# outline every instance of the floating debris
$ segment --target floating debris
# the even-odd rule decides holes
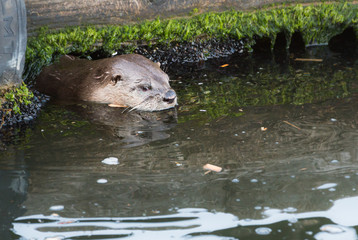
[[[338,225],[328,224],[327,225],[323,225],[320,229],[322,231],[334,234],[341,233],[345,232],[345,230],[339,226]]]
[[[99,179],[98,178],[97,183],[103,184],[108,182],[108,180],[106,179]]]
[[[124,108],[128,106],[116,104],[108,104],[109,107],[111,107]]]
[[[107,158],[103,160],[102,159],[102,163],[109,165],[118,165],[119,163],[118,158],[114,157],[111,157]]]
[[[330,189],[335,187],[338,185],[335,183],[328,183],[324,184],[315,188],[311,189],[313,190],[317,190]]]
[[[212,171],[217,172],[221,172],[222,170],[222,168],[218,166],[210,164],[205,164],[203,167],[204,170],[209,170],[209,172]]]
[[[282,121],[285,123],[299,130],[301,130],[301,128],[297,127],[297,126],[287,121]]]
[[[304,58],[296,58],[293,60],[297,61],[312,62],[323,62],[323,59],[318,59]]]
[[[54,211],[61,211],[65,208],[64,207],[63,205],[53,205],[55,206],[51,206],[49,209],[49,210]]]

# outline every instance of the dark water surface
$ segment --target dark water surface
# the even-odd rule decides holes
[[[283,65],[271,60],[260,60],[249,57],[223,59],[171,72],[172,84],[178,93],[180,106],[175,110],[154,113],[130,112],[95,104],[82,103],[78,104],[50,103],[43,112],[33,129],[28,129],[15,143],[0,153],[1,209],[0,219],[2,239],[251,239],[357,239],[358,221],[358,105],[357,82],[358,62],[354,56],[344,57],[314,47],[306,53],[305,58],[322,58],[323,62],[299,62],[288,59]],[[222,167],[224,171],[207,173],[202,167],[208,163]],[[101,161],[110,157],[118,159],[118,164],[110,165]]]

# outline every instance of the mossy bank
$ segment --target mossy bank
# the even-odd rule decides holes
[[[304,6],[300,5],[269,8],[250,12],[230,11],[219,13],[206,13],[183,18],[164,20],[158,18],[152,21],[146,21],[133,25],[117,26],[70,28],[60,31],[52,31],[44,28],[39,31],[37,36],[28,39],[28,47],[26,55],[26,64],[25,79],[31,79],[39,73],[44,65],[50,64],[56,55],[74,53],[84,56],[89,56],[93,53],[100,50],[108,55],[118,52],[133,52],[139,47],[147,45],[152,46],[157,45],[161,46],[176,43],[180,46],[184,42],[204,42],[214,38],[223,41],[230,39],[242,42],[248,50],[255,43],[254,36],[263,37],[267,35],[274,43],[277,33],[284,32],[288,37],[295,32],[301,32],[305,43],[326,43],[334,36],[340,33],[349,26],[357,29],[358,15],[358,6],[352,3],[330,3]],[[204,49],[197,55],[210,56],[210,49]]]
[[[267,37],[273,47],[277,34],[283,33],[288,43],[293,33],[300,32],[305,44],[320,43],[326,43],[334,36],[342,32],[348,27],[352,27],[355,32],[358,26],[358,6],[351,2],[338,3],[322,3],[309,5],[275,6],[253,11],[244,12],[235,10],[218,13],[213,12],[200,14],[194,9],[190,16],[183,18],[168,19],[164,20],[159,18],[151,21],[146,21],[132,25],[96,27],[92,26],[82,27],[74,27],[58,31],[41,28],[36,35],[28,39],[24,77],[26,83],[30,86],[43,67],[50,64],[59,56],[65,54],[74,54],[81,57],[94,58],[110,56],[116,54],[136,52],[163,63],[169,67],[171,63],[194,62],[224,56],[239,52],[249,52],[255,44],[255,39]],[[12,99],[6,99],[7,103],[16,102],[17,96]],[[19,114],[16,110],[11,110],[8,114]],[[3,104],[2,112],[6,112],[7,106]]]

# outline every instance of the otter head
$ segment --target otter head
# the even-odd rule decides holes
[[[170,87],[168,75],[161,70],[159,65],[140,55],[134,54],[127,55],[122,55],[108,59],[109,66],[106,64],[109,68],[106,72],[106,76],[101,77],[107,79],[92,95],[95,101],[104,102],[112,104],[130,107],[134,109],[146,111],[157,111],[171,108],[177,105],[177,99],[175,91]]]

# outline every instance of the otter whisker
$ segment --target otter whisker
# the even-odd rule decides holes
[[[124,113],[129,109],[132,107],[127,107],[121,112]]]
[[[133,109],[129,110],[129,112],[133,112],[132,111],[137,109],[141,107],[146,105],[147,104],[149,103],[147,102],[150,97],[151,99],[151,96],[150,96],[146,98],[141,102],[135,106],[131,108]]]
[[[95,79],[99,79],[103,77],[104,74],[103,74],[99,76],[94,76]]]

